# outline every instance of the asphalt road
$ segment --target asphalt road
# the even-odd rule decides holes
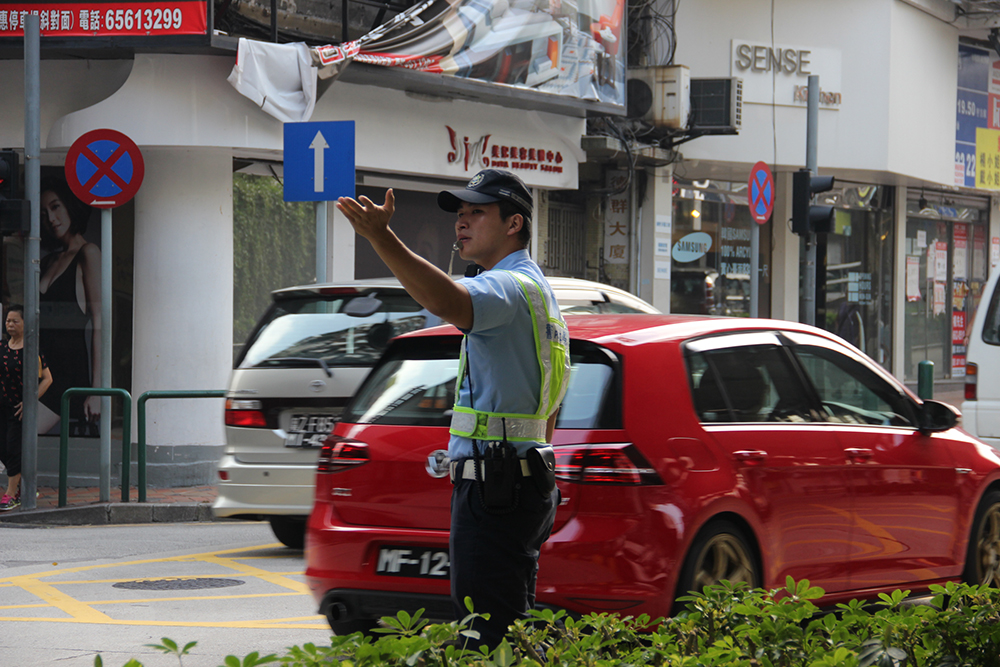
[[[168,637],[182,645],[195,640],[197,644],[183,660],[184,667],[216,667],[230,654],[241,658],[253,651],[283,654],[287,647],[307,643],[328,644],[331,632],[304,585],[302,551],[290,550],[277,543],[266,523],[205,522],[172,524],[46,527],[0,524],[0,653],[4,664],[25,667],[57,665],[71,667],[93,666],[95,655],[100,654],[105,667],[119,667],[133,657],[148,667],[179,665],[177,658],[144,646]]]

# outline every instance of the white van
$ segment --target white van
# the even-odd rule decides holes
[[[305,521],[312,508],[316,462],[320,447],[348,401],[394,335],[440,324],[440,320],[421,308],[394,279],[376,279],[338,284],[312,284],[273,291],[272,302],[240,351],[229,383],[225,411],[226,446],[218,468],[219,490],[212,508],[217,517],[269,520],[276,537],[288,547],[303,548]],[[646,302],[622,290],[598,283],[570,278],[548,278],[564,313],[594,313],[659,312]]]
[[[998,286],[1000,271],[994,270],[987,282],[981,300],[974,317],[968,341],[966,369],[965,398],[961,406],[963,429],[1000,451],[1000,290]]]

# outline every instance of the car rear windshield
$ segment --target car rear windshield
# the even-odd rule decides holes
[[[369,367],[375,363],[393,336],[441,323],[405,293],[376,296],[382,303],[374,313],[367,317],[356,317],[343,312],[348,302],[363,295],[325,295],[313,294],[276,301],[263,316],[247,342],[236,364],[238,368],[289,367],[308,365],[320,359],[329,366],[346,366]]]
[[[342,421],[349,423],[425,426],[449,426],[451,417],[458,366],[460,337],[448,338],[426,338],[397,341],[371,373],[343,413]],[[557,428],[576,429],[621,428],[620,366],[616,356],[608,350],[587,342],[571,341],[571,370],[569,386],[557,420]]]

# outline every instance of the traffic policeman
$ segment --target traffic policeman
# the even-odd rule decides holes
[[[549,442],[569,377],[568,334],[551,287],[527,251],[533,196],[518,176],[506,171],[487,168],[474,176],[464,189],[442,191],[437,198],[440,208],[457,214],[456,243],[461,257],[484,268],[480,274],[457,281],[407,248],[388,226],[395,207],[391,188],[380,207],[366,197],[338,199],[337,205],[360,236],[366,238],[408,292],[430,312],[457,326],[464,334],[449,448],[453,485],[450,543],[451,595],[457,619],[466,616],[465,598],[470,598],[477,614],[489,614],[490,619],[476,618],[471,626],[480,636],[472,645],[497,646],[515,618],[525,618],[534,601],[540,548],[551,532],[559,499],[554,477],[554,457]]]

